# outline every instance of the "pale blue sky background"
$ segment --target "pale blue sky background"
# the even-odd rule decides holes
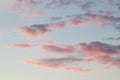
[[[102,15],[106,14],[103,12],[109,12],[111,17],[112,16],[116,18],[120,18],[120,0],[77,0],[83,2],[80,4],[83,4],[87,2],[93,2],[91,7],[87,9],[86,9],[70,5],[68,6],[55,7],[54,9],[49,8],[45,8],[44,5],[38,4],[37,6],[33,5],[32,7],[25,8],[23,4],[20,7],[16,8],[17,3],[16,5],[17,0],[0,0],[0,79],[3,80],[119,80],[120,78],[120,69],[115,68],[115,66],[110,65],[112,66],[108,69],[104,69],[102,65],[96,62],[94,62],[90,64],[84,65],[80,65],[83,67],[89,67],[93,69],[93,71],[85,74],[81,73],[71,72],[73,71],[59,70],[49,69],[42,67],[37,67],[33,65],[25,64],[24,65],[24,61],[28,60],[32,61],[42,59],[40,58],[58,57],[63,55],[65,54],[52,54],[44,51],[40,49],[40,46],[48,41],[53,41],[60,45],[75,45],[79,43],[86,43],[98,41],[101,42],[108,44],[116,45],[120,45],[120,39],[116,40],[105,40],[110,37],[115,38],[119,38],[120,36],[120,30],[115,30],[115,25],[119,25],[120,23],[120,19],[119,20],[117,24],[112,25],[96,24],[92,24],[80,25],[72,27],[69,23],[69,22],[72,18],[66,16],[72,16],[72,15],[89,13],[91,14]],[[65,22],[67,27],[64,28],[60,30],[54,30],[53,32],[40,36],[33,38],[22,35],[13,28],[16,26],[18,27],[23,26],[29,26],[35,24],[47,24],[61,22],[61,20]],[[33,10],[43,12],[44,14],[43,16],[31,17],[21,15],[27,13],[27,11],[35,11]],[[16,44],[37,44],[39,45],[34,47],[28,48],[20,48],[12,47]],[[60,17],[63,19],[57,20],[50,20],[51,17]],[[18,13],[14,13],[10,11],[14,9],[18,10]],[[48,2],[53,0],[46,0],[43,2]],[[30,0],[22,0],[28,2],[32,0]],[[34,1],[40,1],[38,0],[33,0]],[[70,0],[65,0],[68,1],[72,1]],[[108,13],[107,16],[109,16]],[[20,8],[23,7],[22,9]],[[120,61],[119,64],[120,66]]]

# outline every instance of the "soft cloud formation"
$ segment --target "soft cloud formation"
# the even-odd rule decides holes
[[[33,62],[35,61],[31,62],[33,61],[28,62],[28,64],[31,64],[36,66],[48,68],[53,69],[61,69],[68,70],[66,69],[70,70],[69,69],[73,71],[78,71],[76,70],[80,71],[83,70],[84,73],[84,69],[82,68],[81,68],[80,64],[83,63],[86,65],[89,63],[96,62],[101,64],[105,66],[110,65],[110,67],[114,67],[113,66],[119,69],[120,69],[120,45],[113,45],[105,43],[99,42],[91,42],[89,43],[81,43],[74,45],[71,46],[69,45],[60,46],[55,44],[43,45],[44,50],[47,50],[49,54],[50,53],[52,52],[56,53],[67,54],[65,57],[55,58],[46,58],[40,59],[36,62],[37,61]],[[86,70],[89,71],[89,69]],[[77,53],[79,54],[74,54]],[[69,54],[70,53],[72,54]]]
[[[95,3],[93,2],[83,2],[79,0],[52,0],[44,6],[47,8],[53,8],[51,9],[55,8],[53,9],[58,8],[67,7],[71,6],[76,7],[79,9],[85,10],[89,9],[95,5]]]
[[[76,18],[71,19],[70,23],[72,26],[76,26],[84,24],[87,25],[91,23],[94,24],[112,24],[112,25],[117,23],[120,22],[120,17],[108,16],[104,16],[95,14],[91,14],[87,13],[88,14],[78,15],[73,16]]]
[[[26,48],[30,48],[36,46],[36,45],[24,44],[16,44],[11,47],[18,48],[24,48],[22,49]]]
[[[45,58],[47,59],[43,58],[45,59],[40,59],[40,60],[36,62],[32,61],[26,61],[25,63],[40,67],[52,69],[60,70],[64,70],[76,72],[85,73],[91,71],[90,69],[87,69],[80,67],[80,63],[84,63],[82,62],[90,60],[88,59],[83,58],[85,57],[78,56],[66,56],[68,57],[54,58]]]
[[[67,53],[65,54],[75,53],[76,51],[74,47],[72,46],[62,46],[50,45],[43,45],[42,48],[43,50],[54,53]]]
[[[14,4],[18,7],[29,7],[41,4],[43,1],[44,0],[16,0],[16,4]]]
[[[68,22],[62,21],[60,21],[56,23],[41,24],[35,24],[25,27],[27,26],[23,26],[16,28],[19,30],[25,35],[34,37],[46,34],[46,33],[53,32],[51,31],[67,28],[66,24],[67,25],[68,24],[73,27],[74,26],[88,25],[90,24],[97,25],[101,24],[102,25],[107,25],[105,24],[111,25],[115,25],[120,22],[120,17],[109,16],[105,16],[94,14],[90,14],[88,13],[86,14],[81,15],[83,14],[75,15],[74,15],[72,19],[71,18]],[[29,16],[35,16],[36,14],[35,12],[35,15],[30,13],[30,14],[28,13]],[[114,27],[115,29],[119,31],[119,27]]]
[[[43,16],[45,14],[43,12],[37,11],[29,11],[31,12],[27,12],[23,14],[23,16],[30,17],[36,17]]]
[[[82,49],[81,52],[85,53],[90,56],[104,55],[120,55],[120,45],[115,45],[117,46],[113,45],[107,44],[106,43],[96,42],[93,42],[89,43],[81,43],[79,44]]]
[[[96,5],[96,3],[94,2],[85,2],[85,3],[78,1],[80,2],[76,2],[75,5],[76,6],[81,9],[84,10],[90,9],[92,7]]]
[[[90,24],[97,25],[113,25],[111,26],[118,24],[120,21],[120,17],[112,14],[111,12],[113,10],[111,7],[111,11],[107,10],[101,9],[100,10],[94,7],[96,7],[97,7],[101,6],[99,2],[97,4],[97,1],[93,2],[84,1],[78,0],[48,0],[50,1],[44,0],[16,0],[15,6],[16,7],[11,10],[14,13],[19,13],[23,15],[24,16],[31,17],[35,17],[42,16],[46,13],[41,12],[42,10],[39,9],[42,9],[42,7],[47,14],[48,11],[49,13],[50,9],[56,10],[55,15],[56,16],[57,11],[61,8],[68,10],[70,7],[75,8],[75,10],[78,10],[78,13],[73,14],[73,13],[68,15],[66,14],[59,14],[61,15],[56,17],[52,16],[49,16],[52,18],[50,19],[52,23],[42,24],[36,24],[25,26],[19,26],[15,27],[16,31],[17,31],[28,37],[37,37],[45,35],[52,32],[56,30],[63,29],[67,27],[66,25],[74,27],[76,26],[87,25],[89,26]],[[80,64],[86,62],[97,62],[104,65],[111,64],[109,65],[114,66],[120,69],[120,45],[115,45],[99,42],[81,43],[73,45],[57,45],[57,44],[53,42],[49,42],[52,44],[46,44],[41,45],[41,48],[49,53],[58,53],[63,55],[64,57],[54,58],[44,58],[37,61],[28,61],[25,63],[41,67],[44,67],[54,69],[59,69],[82,72],[87,72],[90,70],[88,69],[83,69]],[[34,46],[35,45],[23,44],[17,44],[13,46],[19,48],[30,48]],[[108,9],[108,5],[112,4],[112,0],[107,0],[108,4],[104,3],[104,5],[106,4]],[[119,40],[119,36],[118,38],[108,38],[108,40]],[[114,26],[115,30],[120,31],[120,27],[115,27]],[[119,3],[115,5],[118,9],[119,11]],[[84,58],[80,55],[83,54],[87,57],[84,57]],[[100,11],[104,11],[101,15]],[[70,15],[72,15],[72,17],[66,17]],[[92,8],[93,6],[94,8],[93,11],[91,10]],[[46,16],[45,14],[45,18],[49,18]],[[34,10],[35,8],[39,10]],[[66,56],[64,56],[65,53]]]
[[[46,8],[59,8],[60,7],[72,5],[76,3],[76,2],[80,2],[77,0],[52,0],[44,6],[48,7]]]
[[[14,29],[18,32],[20,32],[24,35],[29,37],[33,37],[42,36],[46,34],[54,31],[55,30],[59,30],[65,28],[66,26],[64,22],[59,22],[57,23],[43,24],[35,24],[28,26],[15,26]]]
[[[61,20],[63,18],[61,17],[50,17],[48,20],[52,21]]]
[[[52,45],[42,45],[43,50],[46,50],[51,52],[60,53],[73,53],[73,55],[75,51],[77,53],[81,52],[79,53],[84,53],[90,56],[96,56],[97,54],[100,55],[119,55],[120,53],[120,45],[115,45],[117,46],[113,45],[107,44],[106,43],[96,42],[93,42],[89,43],[78,43],[80,44],[69,46],[71,45],[64,45],[62,46],[54,44]]]
[[[36,25],[31,25],[27,27],[26,26],[22,26],[21,28],[21,26],[17,27],[15,27],[16,30],[21,32],[23,35],[31,37],[35,37],[44,35],[49,32],[51,32],[51,30],[50,30],[48,25],[47,24],[43,25],[39,25],[35,24]]]
[[[58,22],[60,23],[56,23],[51,25],[52,27],[51,28],[56,30],[57,29],[63,29],[65,26],[66,25],[65,22]]]

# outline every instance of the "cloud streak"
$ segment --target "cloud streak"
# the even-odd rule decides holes
[[[71,19],[70,24],[71,22],[71,25],[75,26],[79,26],[84,24],[87,25],[91,23],[96,25],[97,24],[112,24],[110,25],[117,24],[119,21],[120,23],[120,17],[109,16],[105,16],[94,14],[86,13],[88,14],[78,15],[72,16],[75,18]]]
[[[107,40],[120,40],[120,37],[115,38],[111,37],[104,39]]]
[[[110,65],[110,67],[117,67],[115,68],[120,69],[120,45],[113,45],[105,43],[99,42],[92,42],[88,43],[79,43],[71,46],[67,45],[61,47],[61,46],[55,44],[47,45],[43,45],[44,50],[47,50],[49,54],[50,53],[53,52],[57,54],[57,53],[66,54],[67,54],[66,56],[64,55],[63,57],[51,58],[46,58],[40,59],[36,61],[29,61],[25,63],[30,64],[36,66],[45,68],[61,70],[65,70],[79,72],[87,72],[91,71],[91,68],[86,68],[81,66],[83,65],[80,64],[84,63],[84,65],[87,65],[91,63],[96,62],[102,64],[104,66]],[[77,54],[73,53],[76,52]],[[70,53],[72,54],[69,54]]]
[[[57,23],[43,24],[35,24],[28,26],[15,26],[14,29],[16,32],[19,32],[26,36],[31,37],[35,37],[33,38],[40,36],[42,36],[49,33],[53,32],[53,31],[62,29],[66,27],[65,23],[63,22],[59,22]]]
[[[64,70],[76,72],[85,73],[91,71],[90,69],[85,69],[80,67],[80,63],[81,63],[88,60],[89,59],[84,59],[84,57],[78,56],[67,56],[67,57],[53,58],[40,59],[40,60],[36,62],[32,61],[26,61],[25,63],[40,67],[51,69],[60,70]]]
[[[12,46],[12,47],[16,48],[20,48],[24,49],[27,48],[31,48],[36,46],[38,45],[33,44],[35,45],[25,44],[16,44]]]
[[[34,24],[36,25],[31,25],[26,27],[26,26],[19,27],[15,27],[16,31],[20,31],[23,35],[30,37],[35,37],[44,35],[49,32],[51,32],[51,30],[50,30],[48,25],[47,24],[45,25],[40,25]]]

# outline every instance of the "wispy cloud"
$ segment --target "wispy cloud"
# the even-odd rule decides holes
[[[33,61],[26,61],[25,63],[40,67],[52,69],[60,70],[64,70],[76,72],[85,73],[91,71],[90,69],[87,69],[80,67],[80,63],[84,63],[82,62],[90,60],[88,59],[83,58],[85,57],[77,56],[67,56],[67,57],[53,58],[48,58],[40,59],[40,60],[35,62]]]
[[[31,11],[27,12],[21,15],[28,17],[35,17],[44,16],[44,13],[39,11]]]
[[[115,54],[116,55],[120,53],[120,49],[119,51],[120,47],[120,45],[115,45],[117,46],[113,45],[107,44],[106,43],[96,42],[93,42],[89,43],[81,43],[74,45],[70,46],[72,45],[62,45],[64,46],[60,45],[62,46],[58,45],[53,44],[55,45],[44,45],[42,46],[43,50],[46,50],[51,52],[60,53],[73,53],[74,55],[74,52],[77,52],[80,53],[78,52],[82,53],[80,52],[87,54],[87,55],[96,56],[97,54],[100,55],[111,55],[109,54],[114,55]]]
[[[33,37],[42,36],[55,30],[57,30],[62,29],[66,26],[64,22],[60,22],[56,23],[44,24],[35,24],[28,26],[15,26],[14,29],[15,30],[18,32],[22,33],[24,35],[29,37]]]
[[[93,42],[89,43],[82,43],[78,44],[80,45],[81,48],[82,46],[82,51],[81,49],[82,52],[87,54],[91,56],[104,55],[120,55],[120,45],[115,45],[117,46],[113,45],[107,44],[106,43],[96,42]]]
[[[120,22],[120,17],[109,16],[105,16],[94,14],[86,13],[88,14],[78,15],[72,16],[75,18],[71,19],[70,23],[71,21],[71,25],[76,26],[78,26],[84,24],[88,25],[88,24],[92,23],[96,25],[97,24],[111,24],[112,25],[117,23]]]
[[[35,45],[25,44],[16,44],[11,47],[16,48],[24,48],[22,49],[29,48],[36,47],[38,45],[33,44]]]
[[[18,7],[29,7],[38,5],[42,3],[44,1],[42,0],[16,0],[16,4],[14,4]]]
[[[62,46],[62,47],[56,44],[55,46],[55,44],[47,45],[43,45],[44,50],[47,50],[49,54],[50,53],[52,52],[56,53],[67,54],[66,56],[57,58],[53,57],[55,58],[46,58],[40,59],[37,61],[31,61],[25,62],[28,64],[29,64],[45,68],[56,69],[60,69],[73,71],[84,72],[84,71],[87,72],[92,69],[83,69],[86,67],[81,68],[81,63],[84,63],[86,65],[89,63],[96,62],[101,64],[105,66],[110,65],[110,67],[114,67],[113,66],[119,69],[120,69],[120,45],[115,45],[99,42],[91,42],[89,43],[82,43],[76,44],[71,46],[67,45]],[[74,52],[78,53],[79,54],[75,54]],[[68,53],[73,53],[71,54]]]
[[[50,29],[49,31],[49,26],[47,24],[43,25],[45,24],[41,25],[43,24],[39,25],[35,24],[36,25],[32,25],[25,27],[27,26],[19,26],[15,27],[16,31],[20,31],[23,35],[30,37],[33,37],[45,35],[47,33],[52,31]]]
[[[67,53],[71,54],[69,53],[75,53],[76,51],[74,47],[72,46],[62,46],[50,45],[43,45],[42,48],[43,50],[54,53],[64,53],[69,54]]]

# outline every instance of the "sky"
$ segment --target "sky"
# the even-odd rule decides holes
[[[120,0],[0,0],[0,79],[3,80],[119,80],[120,78]]]

